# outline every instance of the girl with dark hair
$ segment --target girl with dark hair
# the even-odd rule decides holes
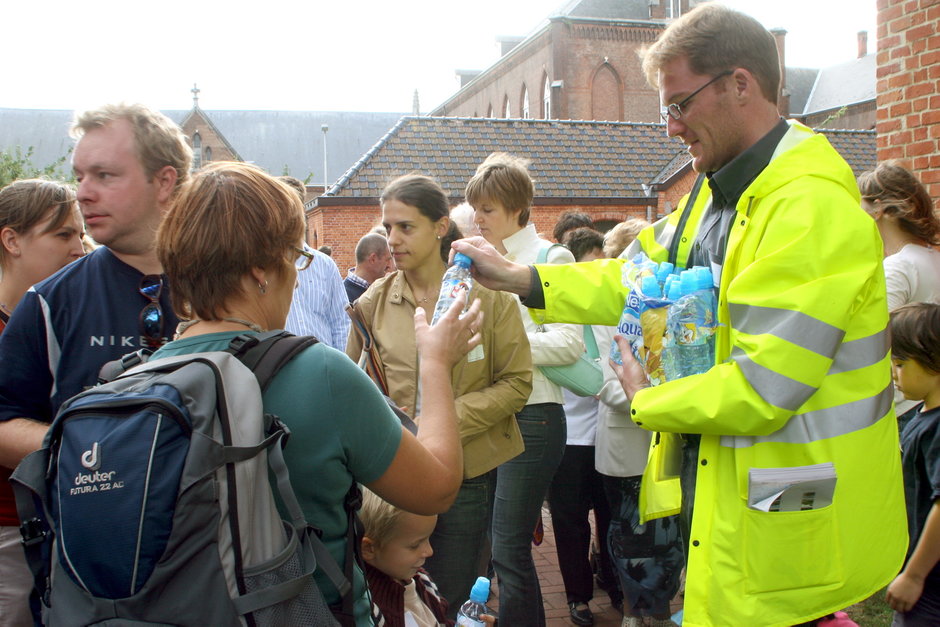
[[[452,619],[474,583],[489,527],[495,489],[496,467],[523,452],[523,441],[514,414],[523,407],[531,389],[532,370],[529,345],[512,296],[475,286],[470,299],[479,299],[484,316],[481,329],[482,344],[454,366],[451,377],[456,402],[459,434],[463,445],[463,483],[453,506],[440,517],[430,541],[435,553],[424,565],[449,603],[449,615]],[[412,323],[417,309],[423,309],[430,320],[435,306],[452,241],[461,235],[450,219],[447,197],[441,187],[430,177],[412,174],[396,179],[381,194],[382,220],[388,234],[388,243],[398,270],[375,281],[354,305],[355,315],[369,334],[391,398],[420,424],[423,392],[419,383],[420,368]],[[364,341],[353,326],[346,352],[354,361],[360,359]],[[416,489],[425,478],[415,476]]]

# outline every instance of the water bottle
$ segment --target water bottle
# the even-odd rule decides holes
[[[486,614],[495,616],[495,612],[486,606],[490,591],[490,582],[488,578],[484,577],[478,577],[471,590],[469,599],[460,608],[457,614],[456,623],[456,627],[484,627],[485,623],[482,619],[482,615]]]
[[[678,318],[676,304],[682,297],[681,281],[678,275],[671,275],[666,297],[672,303],[667,310],[667,325],[663,348],[663,369],[667,381],[671,381],[682,376],[679,374],[678,353],[676,339],[681,330],[679,326],[681,324]]]
[[[667,324],[667,333],[666,350],[670,353],[665,359],[667,381],[704,372],[714,365],[714,336],[716,309],[716,303],[711,272],[708,268],[697,267],[683,272],[680,277],[681,296],[670,308]]]
[[[453,264],[448,268],[444,275],[439,295],[431,321],[432,326],[445,314],[462,289],[467,295],[467,306],[469,306],[469,294],[472,288],[472,279],[470,269],[472,261],[468,256],[460,253],[455,253]]]

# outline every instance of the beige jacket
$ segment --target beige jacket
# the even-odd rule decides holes
[[[479,347],[463,358],[453,369],[452,378],[464,457],[464,477],[473,478],[520,454],[525,449],[514,414],[525,405],[532,388],[532,366],[530,346],[514,299],[506,293],[494,292],[475,284],[470,298],[480,298],[484,315],[482,349],[482,358],[477,358]],[[378,280],[356,301],[355,308],[373,337],[383,364],[391,398],[420,424],[420,418],[415,418],[415,408],[418,402],[418,358],[414,327],[415,299],[402,272],[398,271]],[[352,329],[346,353],[357,362],[362,350],[361,339]]]

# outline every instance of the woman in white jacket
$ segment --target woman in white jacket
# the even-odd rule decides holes
[[[602,359],[604,384],[598,396],[600,400],[595,449],[595,466],[601,475],[611,514],[605,546],[618,575],[623,596],[623,627],[670,625],[670,602],[678,591],[684,558],[677,515],[656,519],[644,524],[639,523],[639,493],[641,476],[645,470],[652,433],[636,426],[629,416],[630,404],[620,382],[607,359]],[[605,239],[605,254],[616,258],[645,225],[644,221],[630,221],[614,227]],[[594,326],[595,336],[602,356],[608,352],[617,328]]]

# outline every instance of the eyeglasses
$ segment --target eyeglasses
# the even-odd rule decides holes
[[[294,246],[294,250],[299,254],[295,261],[295,265],[298,271],[303,271],[309,268],[315,257],[314,253],[298,247]]]
[[[683,108],[687,106],[697,94],[723,77],[733,74],[733,70],[728,70],[719,74],[697,89],[679,103],[673,103],[661,108],[660,114],[663,122],[668,122],[669,117],[675,120],[681,119],[683,112]]]
[[[161,275],[146,275],[141,278],[139,285],[139,293],[150,301],[144,306],[139,315],[139,326],[141,337],[149,348],[159,348],[165,342],[163,333],[164,321],[163,311],[159,301],[163,287],[163,281]]]

